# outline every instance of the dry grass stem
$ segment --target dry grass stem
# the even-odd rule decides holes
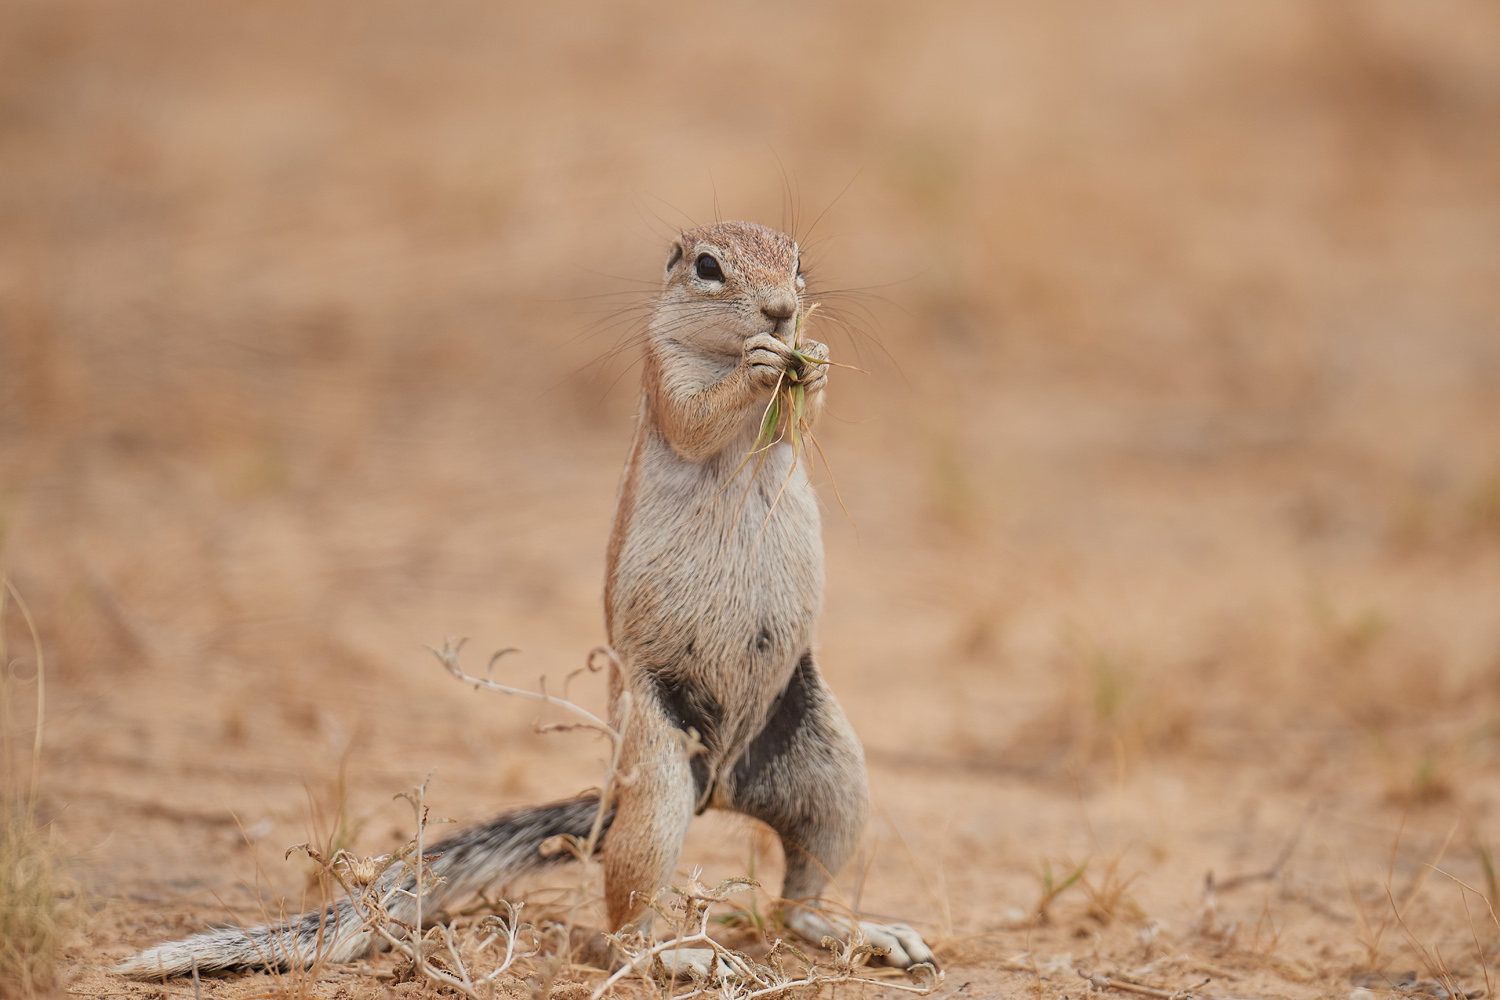
[[[3,750],[0,778],[0,994],[27,997],[51,994],[56,987],[58,955],[65,936],[77,917],[77,887],[68,876],[50,825],[38,823],[36,812],[40,786],[45,710],[46,663],[40,633],[27,604],[8,576],[0,575],[0,746]],[[23,791],[17,778],[11,715],[14,688],[17,684],[4,630],[8,602],[13,600],[28,629],[34,660],[34,722],[28,775]]]
[[[1213,980],[1206,978],[1193,986],[1185,989],[1174,991],[1142,985],[1131,981],[1102,974],[1092,974],[1080,969],[1076,973],[1087,982],[1092,990],[1110,989],[1129,992],[1162,1000],[1186,1000]]]

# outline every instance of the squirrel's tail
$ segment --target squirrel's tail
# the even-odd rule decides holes
[[[145,950],[114,970],[128,978],[154,980],[211,971],[308,968],[318,962],[349,962],[371,951],[373,935],[347,899],[285,921],[249,928],[225,927]],[[542,852],[547,840],[564,835],[582,842],[590,835],[600,805],[597,794],[501,814],[484,824],[465,829],[429,848],[437,856],[427,868],[436,877],[423,898],[423,911],[438,913],[444,899],[459,898],[497,881],[510,879],[575,857],[567,848]],[[400,894],[388,906],[392,918],[409,922],[415,914],[411,896]],[[414,882],[401,865],[386,874],[387,890],[400,878],[408,890]],[[614,816],[605,814],[605,829]]]

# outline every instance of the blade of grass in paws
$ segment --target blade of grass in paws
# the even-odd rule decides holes
[[[792,383],[780,393],[785,396],[787,413],[785,434],[792,449],[792,461],[780,487],[768,508],[761,530],[762,534],[765,526],[774,512],[800,460],[802,453],[802,434],[806,428],[805,413],[805,389],[801,384]]]
[[[799,424],[805,424],[805,391],[783,368],[767,404],[755,442],[731,475],[730,480],[739,474],[752,456],[759,456],[755,471],[759,471],[767,451],[773,446],[790,436],[793,444],[794,458],[799,448]],[[815,302],[800,314],[794,326],[791,348],[794,356],[802,364],[829,364],[804,354],[797,349],[800,339],[800,331],[819,304]],[[783,416],[787,417],[787,425],[778,432]]]
[[[781,422],[783,389],[787,374],[783,371],[778,377],[778,381],[764,411],[757,436],[751,448],[741,460],[726,482],[731,481],[741,472],[752,457],[759,457],[754,471],[758,472],[764,461],[765,453],[784,438],[785,430],[778,434],[777,429]]]
[[[756,462],[735,512],[733,523],[737,523],[756,478],[764,464],[770,448],[781,440],[785,433],[777,434],[777,429],[781,421],[781,400],[786,374],[784,370],[779,374],[777,383],[764,411],[755,442],[716,494],[715,499],[740,473],[753,456]],[[724,544],[728,545],[728,538],[726,534]]]
[[[826,359],[818,359],[794,350],[794,354],[798,359],[807,364],[813,364],[824,366],[838,367],[868,375],[869,371],[852,365],[836,362]]]
[[[768,508],[756,540],[757,546],[799,464],[803,452],[802,438],[804,434],[811,439],[811,430],[805,418],[806,398],[804,385],[793,382],[777,394],[785,396],[787,403],[787,432],[792,449],[792,461],[780,487]]]
[[[736,510],[736,520],[743,507],[755,477],[764,463],[766,451],[780,440],[780,436],[773,436],[780,421],[780,388],[786,374],[782,372],[764,411],[757,436],[751,448],[706,504],[691,518],[684,525],[695,520],[716,502],[753,457],[758,459]]]
[[[761,528],[763,533],[796,469],[805,448],[804,437],[812,442],[823,461],[841,508],[853,526],[857,527],[843,499],[830,465],[806,418],[806,390],[799,377],[784,384],[780,379],[772,401],[778,402],[785,396],[787,425],[782,434],[789,438],[793,453],[793,459],[781,486],[769,507]],[[813,357],[799,350],[802,329],[819,304],[815,303],[800,315],[794,327],[791,347],[793,355],[798,361],[804,376],[809,365],[833,366],[847,368],[867,374],[863,369]],[[766,427],[763,423],[762,437],[766,436]],[[782,406],[777,406],[778,420]]]
[[[798,375],[790,376],[784,369],[780,374],[762,418],[755,442],[730,477],[730,481],[741,472],[752,456],[757,458],[756,464],[736,512],[737,519],[772,446],[786,440],[791,445],[792,461],[780,487],[770,504],[757,537],[757,544],[796,470],[805,449],[804,439],[811,440],[828,469],[828,461],[806,418],[806,388],[802,381],[811,365],[843,367],[869,374],[861,369],[813,357],[800,350],[801,333],[808,320],[819,304],[815,302],[799,315],[792,331],[791,352],[798,363]],[[853,520],[842,497],[830,467],[829,476],[841,507],[853,525]]]

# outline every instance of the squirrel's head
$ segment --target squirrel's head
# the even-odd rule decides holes
[[[785,340],[790,338],[804,290],[799,248],[791,236],[751,222],[720,222],[682,232],[668,251],[662,294],[651,327],[652,336],[738,359],[745,339],[767,331]]]

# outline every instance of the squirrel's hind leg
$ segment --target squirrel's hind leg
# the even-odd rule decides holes
[[[696,786],[676,723],[670,720],[656,696],[635,697],[621,758],[625,778],[618,792],[614,818],[601,848],[606,902],[611,926],[619,932],[648,927],[654,912],[648,904],[655,893],[673,881],[688,828],[695,811]]]
[[[820,944],[824,936],[847,939],[850,922],[825,911],[817,897],[852,855],[869,817],[869,791],[862,747],[808,652],[803,656],[786,689],[781,693],[762,732],[753,740],[726,776],[728,807],[766,822],[781,836],[786,862],[783,917],[787,927],[812,944]],[[885,950],[887,963],[904,967],[935,962],[931,950],[915,931],[903,924],[858,923],[867,941]]]

